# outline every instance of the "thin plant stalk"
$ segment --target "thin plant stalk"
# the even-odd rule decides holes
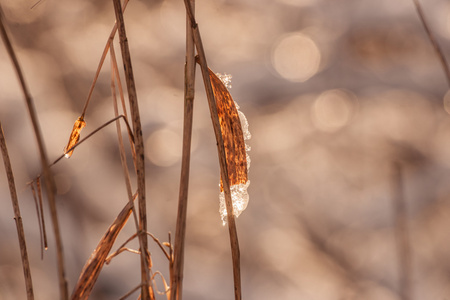
[[[92,83],[84,106],[82,112],[81,116],[84,118],[87,108],[90,102],[91,97],[95,86],[102,67],[110,46],[111,45],[117,30],[117,22],[116,22],[113,27],[107,41],[98,65],[97,70]],[[124,0],[122,11],[125,11],[127,5],[129,1],[130,0]]]
[[[173,257],[171,269],[171,287],[170,296],[171,300],[182,300],[182,288],[184,261],[184,251],[188,197],[190,160],[193,116],[193,107],[195,91],[195,49],[189,16],[186,19],[186,62],[185,66],[184,109],[183,142],[181,171],[178,210],[175,240]],[[193,12],[195,5],[195,0],[190,0],[190,5]]]
[[[116,126],[119,144],[119,148],[121,160],[129,201],[132,202],[132,210],[136,228],[137,233],[139,230],[139,224],[137,214],[135,209],[132,190],[130,177],[127,164],[126,157],[119,119],[116,123]],[[127,119],[126,112],[126,108],[124,104],[124,97],[117,64],[114,48],[112,41],[111,42],[110,48],[111,66],[111,87],[113,99],[114,112],[116,117],[119,115],[116,92],[115,81],[117,80],[118,88],[122,104],[122,107],[124,115],[124,119]],[[134,145],[132,136],[129,133],[130,145],[133,152]],[[134,151],[133,160],[135,164],[136,161]]]
[[[34,298],[31,271],[27,251],[25,236],[21,215],[15,183],[13,172],[7,148],[6,141],[3,130],[1,122],[0,123],[0,147],[2,154],[3,160],[8,181],[12,204],[14,212],[14,218],[18,235],[20,249],[26,289],[27,297],[28,300],[33,300]]]
[[[43,228],[41,220],[43,220],[43,215],[41,215],[41,212],[39,202],[34,186],[34,182],[33,180],[30,184],[30,186],[32,191],[34,202],[35,200],[36,211],[38,222],[40,235],[41,253],[41,260],[43,260],[44,254],[44,248],[48,247],[45,245],[44,247],[44,237]]]
[[[117,84],[118,91],[120,96],[121,103],[123,114],[126,120],[128,120],[128,116],[126,107],[124,94],[122,85],[120,77],[118,65],[114,49],[113,42],[112,40],[110,44],[111,61],[112,65],[111,67],[114,72],[115,77]],[[131,151],[135,168],[136,170],[136,154],[134,144],[134,139],[132,135],[128,135],[130,144]]]
[[[132,140],[134,140],[134,138],[127,120],[124,115],[120,115],[108,121],[99,127],[97,128],[85,137],[84,138],[79,140],[75,145],[65,151],[69,152],[76,148],[95,134],[107,126],[121,118],[123,119],[127,127],[128,131],[129,134]],[[49,167],[51,167],[60,161],[61,159],[65,157],[65,154],[61,154]]]
[[[145,187],[145,172],[144,149],[144,145],[137,96],[130,54],[121,5],[119,0],[113,0],[114,7],[119,35],[123,62],[124,66],[126,80],[134,133],[136,156],[136,167],[138,191],[139,221],[139,239],[141,251],[141,299],[144,300],[150,299],[150,294],[149,283],[150,279],[149,268],[147,261],[148,249],[147,234],[146,200]]]
[[[228,172],[226,158],[225,148],[222,136],[215,98],[211,84],[206,58],[198,26],[196,22],[190,5],[188,0],[184,0],[185,5],[190,22],[192,30],[194,42],[197,50],[198,55],[207,97],[218,148],[219,159],[221,175],[223,179],[223,188],[225,196],[225,200],[227,211],[227,216],[232,256],[234,282],[235,300],[241,300],[241,296],[240,253],[235,218],[233,210]]]
[[[447,61],[443,52],[434,36],[431,31],[425,18],[423,11],[419,2],[419,0],[413,0],[416,10],[428,37],[437,55],[444,70],[444,71],[447,81],[448,86],[450,87],[450,70]]]
[[[57,257],[58,275],[60,294],[60,298],[64,300],[68,299],[68,288],[65,273],[63,249],[55,200],[55,187],[53,175],[49,167],[48,159],[37,116],[32,98],[25,81],[25,79],[8,35],[3,17],[3,12],[0,6],[0,33],[8,53],[12,61],[21,85],[27,107],[38,146],[43,173],[45,180],[45,185],[47,193],[50,210],[51,218],[53,226],[55,238]]]

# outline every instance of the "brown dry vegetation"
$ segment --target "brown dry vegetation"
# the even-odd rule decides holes
[[[243,299],[306,299],[310,300],[363,299],[450,299],[450,242],[450,96],[444,72],[410,0],[345,0],[337,1],[301,0],[255,1],[197,1],[196,12],[209,65],[214,71],[233,75],[231,94],[248,118],[251,134],[250,205],[237,220],[241,257]],[[112,1],[44,1],[31,10],[34,1],[2,0],[1,4],[36,107],[50,161],[61,155],[74,121],[79,117],[101,54],[115,19]],[[183,1],[131,1],[124,15],[136,83],[145,148],[148,231],[165,242],[169,231],[175,233],[181,158],[186,13]],[[111,124],[75,150],[74,155],[52,167],[57,187],[57,201],[70,293],[91,251],[128,200],[122,172],[115,126]],[[232,299],[233,286],[228,229],[222,226],[218,211],[219,173],[217,150],[199,67],[197,73],[183,290],[185,299]],[[36,299],[57,299],[58,293],[54,240],[49,219],[48,205],[44,205],[50,246],[41,261],[38,223],[32,193],[26,184],[41,172],[39,156],[20,88],[5,47],[0,43],[0,116],[8,145],[22,213]],[[0,300],[24,299],[26,294],[14,218],[5,171],[0,163]],[[93,291],[92,299],[117,299],[141,282],[139,256],[125,251],[105,266]],[[108,56],[86,115],[83,136],[114,117],[110,87],[110,73]],[[429,0],[422,3],[430,27],[446,54],[450,48],[450,4],[444,0]],[[154,271],[159,271],[169,280],[169,263],[157,244],[149,239]],[[137,230],[130,220],[119,235],[114,250]],[[116,37],[116,53],[121,53]],[[139,248],[136,240],[129,247]]]

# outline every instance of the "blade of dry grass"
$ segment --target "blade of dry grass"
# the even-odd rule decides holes
[[[449,67],[444,54],[429,27],[424,15],[423,11],[419,2],[419,0],[413,0],[415,6],[420,19],[428,37],[437,55],[444,70],[445,75],[449,86],[450,88],[450,72]]]
[[[6,141],[3,130],[1,122],[0,123],[0,147],[2,154],[5,170],[8,180],[9,187],[14,213],[14,218],[18,235],[20,249],[23,269],[25,280],[27,299],[30,300],[34,299],[31,271],[29,262],[28,257],[25,237],[23,225],[20,210],[15,183],[13,172],[7,148]]]
[[[241,299],[241,286],[240,263],[240,253],[236,226],[232,203],[226,157],[224,143],[222,136],[215,98],[211,84],[206,58],[198,26],[196,22],[188,0],[184,0],[187,13],[189,17],[194,40],[198,55],[207,97],[211,115],[212,121],[217,142],[221,175],[226,180],[223,180],[223,187],[227,211],[227,217],[232,255],[234,284],[235,298],[237,300]]]
[[[120,156],[124,174],[127,192],[129,201],[132,201],[133,196],[130,178],[127,165],[126,157],[121,129],[121,126],[119,120],[117,120],[116,125],[119,147]],[[112,94],[114,111],[115,117],[119,116],[117,101],[115,81],[116,77],[116,73],[119,73],[115,64],[114,65],[115,59],[115,54],[113,46],[111,42],[110,50],[111,62],[111,90]],[[121,86],[120,81],[118,81],[118,85]],[[123,96],[123,94],[120,95]]]
[[[107,54],[110,47],[110,45],[113,40],[117,30],[117,22],[116,22],[112,29],[107,41],[101,57],[98,65],[97,70],[92,83],[84,106],[82,112],[81,117],[85,118],[84,117],[88,106],[95,86],[102,67]],[[129,1],[130,0],[124,0],[124,2],[122,10],[125,11],[127,5]]]
[[[24,76],[6,30],[6,27],[1,6],[0,7],[0,33],[8,53],[12,61],[18,77],[22,89],[34,132],[37,141],[41,163],[45,180],[48,199],[55,237],[57,257],[58,273],[60,296],[61,299],[68,299],[68,290],[64,264],[62,239],[61,238],[56,206],[55,199],[55,188],[54,179],[49,166],[47,154],[40,129],[38,120],[31,95],[26,85]]]
[[[44,213],[43,208],[43,202],[41,185],[41,181],[39,177],[37,177],[36,180],[37,193],[39,202],[40,212],[42,228],[43,238],[44,245],[44,249],[47,250],[48,246],[46,230]]]
[[[71,298],[73,300],[84,299],[88,299],[91,292],[109,253],[119,233],[126,223],[131,213],[132,206],[132,202],[128,202],[125,206],[103,236],[96,248],[85,265],[81,273]]]
[[[129,134],[132,140],[135,140],[128,122],[124,115],[120,115],[110,120],[94,130],[84,138],[80,140],[73,146],[66,151],[69,152],[79,146],[95,134],[102,129],[107,126],[121,118],[123,119],[127,127],[128,131]],[[58,157],[49,167],[51,167],[57,163],[63,158],[66,157],[64,153]]]
[[[118,88],[121,100],[123,112],[125,116],[125,119],[127,119],[126,114],[126,108],[125,104],[123,91],[119,74],[119,71],[116,59],[114,47],[112,40],[111,42],[110,48],[111,68],[111,85],[113,100],[114,112],[117,117],[119,115],[117,100],[115,82],[117,81]],[[139,232],[139,223],[132,195],[131,184],[126,158],[124,145],[121,130],[120,122],[116,121],[116,125],[119,145],[119,149],[124,176],[126,183],[127,191],[130,203],[132,201],[132,211],[135,224],[136,228],[136,232]],[[134,151],[134,140],[129,133],[130,146],[132,150],[133,156],[133,161],[136,169],[136,156]]]
[[[36,194],[36,191],[34,187],[34,181],[33,181],[29,183],[32,193],[36,208],[36,213],[38,221],[40,235],[41,255],[41,260],[43,259],[44,253],[44,248],[46,248],[46,244],[44,247],[44,235],[42,225],[43,215],[41,215],[41,212],[38,198]]]
[[[172,300],[176,299],[181,300],[182,296],[183,267],[184,263],[184,249],[186,226],[186,221],[188,198],[189,177],[191,145],[193,117],[193,107],[195,91],[195,49],[189,16],[186,19],[186,53],[185,76],[184,99],[184,114],[182,158],[179,196],[178,211],[176,229],[175,241],[173,257],[171,265],[171,292],[170,296]],[[195,0],[190,0],[190,5],[193,12],[195,5]]]
[[[113,44],[113,41],[111,41],[110,49],[111,59],[111,67],[114,72],[115,80],[117,83],[117,87],[119,92],[121,103],[123,114],[124,115],[126,120],[128,120],[128,115],[126,107],[125,100],[122,83],[121,82],[119,70],[117,61]],[[128,135],[129,137],[130,146],[133,159],[133,162],[136,170],[136,154],[134,144],[134,138],[132,135]],[[117,103],[117,101],[114,102]]]
[[[139,205],[139,238],[141,250],[141,280],[142,284],[141,293],[141,299],[144,300],[150,299],[149,281],[150,279],[149,270],[146,256],[148,252],[147,235],[146,199],[145,188],[145,172],[144,149],[144,145],[142,133],[142,127],[140,119],[139,110],[133,72],[130,53],[128,43],[120,0],[113,0],[114,7],[119,35],[127,87],[133,126],[135,141],[138,193],[139,197],[138,201]]]

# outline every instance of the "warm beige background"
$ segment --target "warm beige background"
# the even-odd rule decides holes
[[[197,1],[197,16],[209,64],[214,71],[233,75],[231,94],[248,118],[251,134],[250,204],[237,223],[241,248],[243,299],[296,299],[319,300],[356,299],[391,300],[402,299],[401,279],[409,279],[411,299],[450,299],[450,117],[450,96],[442,68],[422,28],[411,0],[281,0],[275,1]],[[73,124],[81,111],[104,45],[114,22],[112,1],[63,1],[45,0],[33,9],[34,0],[1,0],[17,52],[32,92],[51,161],[61,154]],[[183,109],[183,74],[185,31],[184,5],[181,0],[151,1],[131,0],[125,16],[146,143],[149,231],[165,242],[169,231],[174,232],[178,197]],[[63,236],[68,277],[71,290],[83,265],[105,230],[127,200],[114,126],[110,126],[74,151],[74,155],[53,168],[58,186],[58,206]],[[219,174],[216,147],[201,79],[199,75],[195,107],[184,287],[185,299],[233,299],[231,262],[227,228],[222,226],[218,212]],[[0,49],[0,119],[3,124],[16,178],[30,256],[36,299],[56,299],[58,294],[53,237],[48,211],[46,215],[50,247],[43,262],[40,257],[38,224],[31,192],[25,185],[40,172],[36,144],[17,80],[2,43]],[[6,178],[1,164],[0,173],[0,299],[25,299],[25,292],[18,245]],[[91,299],[117,299],[139,283],[139,257],[125,252],[104,268]],[[87,113],[85,135],[113,117],[113,111],[109,85],[110,67],[107,59]],[[450,47],[450,3],[444,0],[422,1],[431,27],[448,57]],[[150,242],[154,271],[160,271],[168,280],[168,263],[154,243]],[[401,232],[395,206],[401,192],[406,205],[407,225]],[[130,222],[119,237],[120,243],[133,233],[135,225]],[[405,252],[410,252],[411,260],[406,269],[401,267]],[[402,248],[399,241],[408,236],[410,247]]]

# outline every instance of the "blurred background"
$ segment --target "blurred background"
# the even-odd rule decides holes
[[[371,299],[450,299],[450,95],[442,67],[422,27],[412,0],[336,0],[264,0],[197,0],[196,13],[208,61],[212,70],[233,75],[231,93],[247,117],[251,134],[250,203],[237,222],[241,252],[243,299],[306,299],[310,300]],[[34,101],[51,162],[61,155],[75,120],[80,115],[105,44],[115,20],[112,1],[63,1],[43,0],[31,9],[37,0],[1,0],[1,4],[10,27],[10,33]],[[183,1],[130,1],[124,16],[136,82],[145,143],[148,210],[148,230],[162,241],[168,241],[168,232],[174,236],[177,212],[183,115],[183,83],[185,47],[185,9]],[[57,200],[70,292],[84,264],[101,237],[127,201],[115,126],[111,124],[76,149],[73,156],[52,167],[57,183]],[[199,68],[197,76],[185,260],[184,299],[233,299],[233,283],[228,228],[222,226],[219,214],[219,166],[215,140]],[[58,291],[54,238],[46,201],[44,205],[49,247],[41,261],[38,220],[31,191],[27,184],[41,172],[36,143],[17,78],[2,43],[0,49],[0,117],[7,139],[23,217],[36,299],[58,299]],[[25,299],[23,274],[7,181],[2,162],[0,172],[0,299]],[[91,299],[118,299],[139,283],[139,255],[124,253],[105,266],[94,289]],[[87,124],[82,137],[114,117],[110,87],[109,56],[101,73],[85,118]],[[429,26],[448,57],[450,47],[450,2],[443,0],[421,1]],[[149,240],[153,269],[169,280],[168,262],[155,242]],[[131,218],[119,236],[113,251],[136,230]],[[163,291],[162,280],[157,279],[157,287]],[[121,53],[116,39],[116,54]],[[130,247],[139,248],[135,241]]]

